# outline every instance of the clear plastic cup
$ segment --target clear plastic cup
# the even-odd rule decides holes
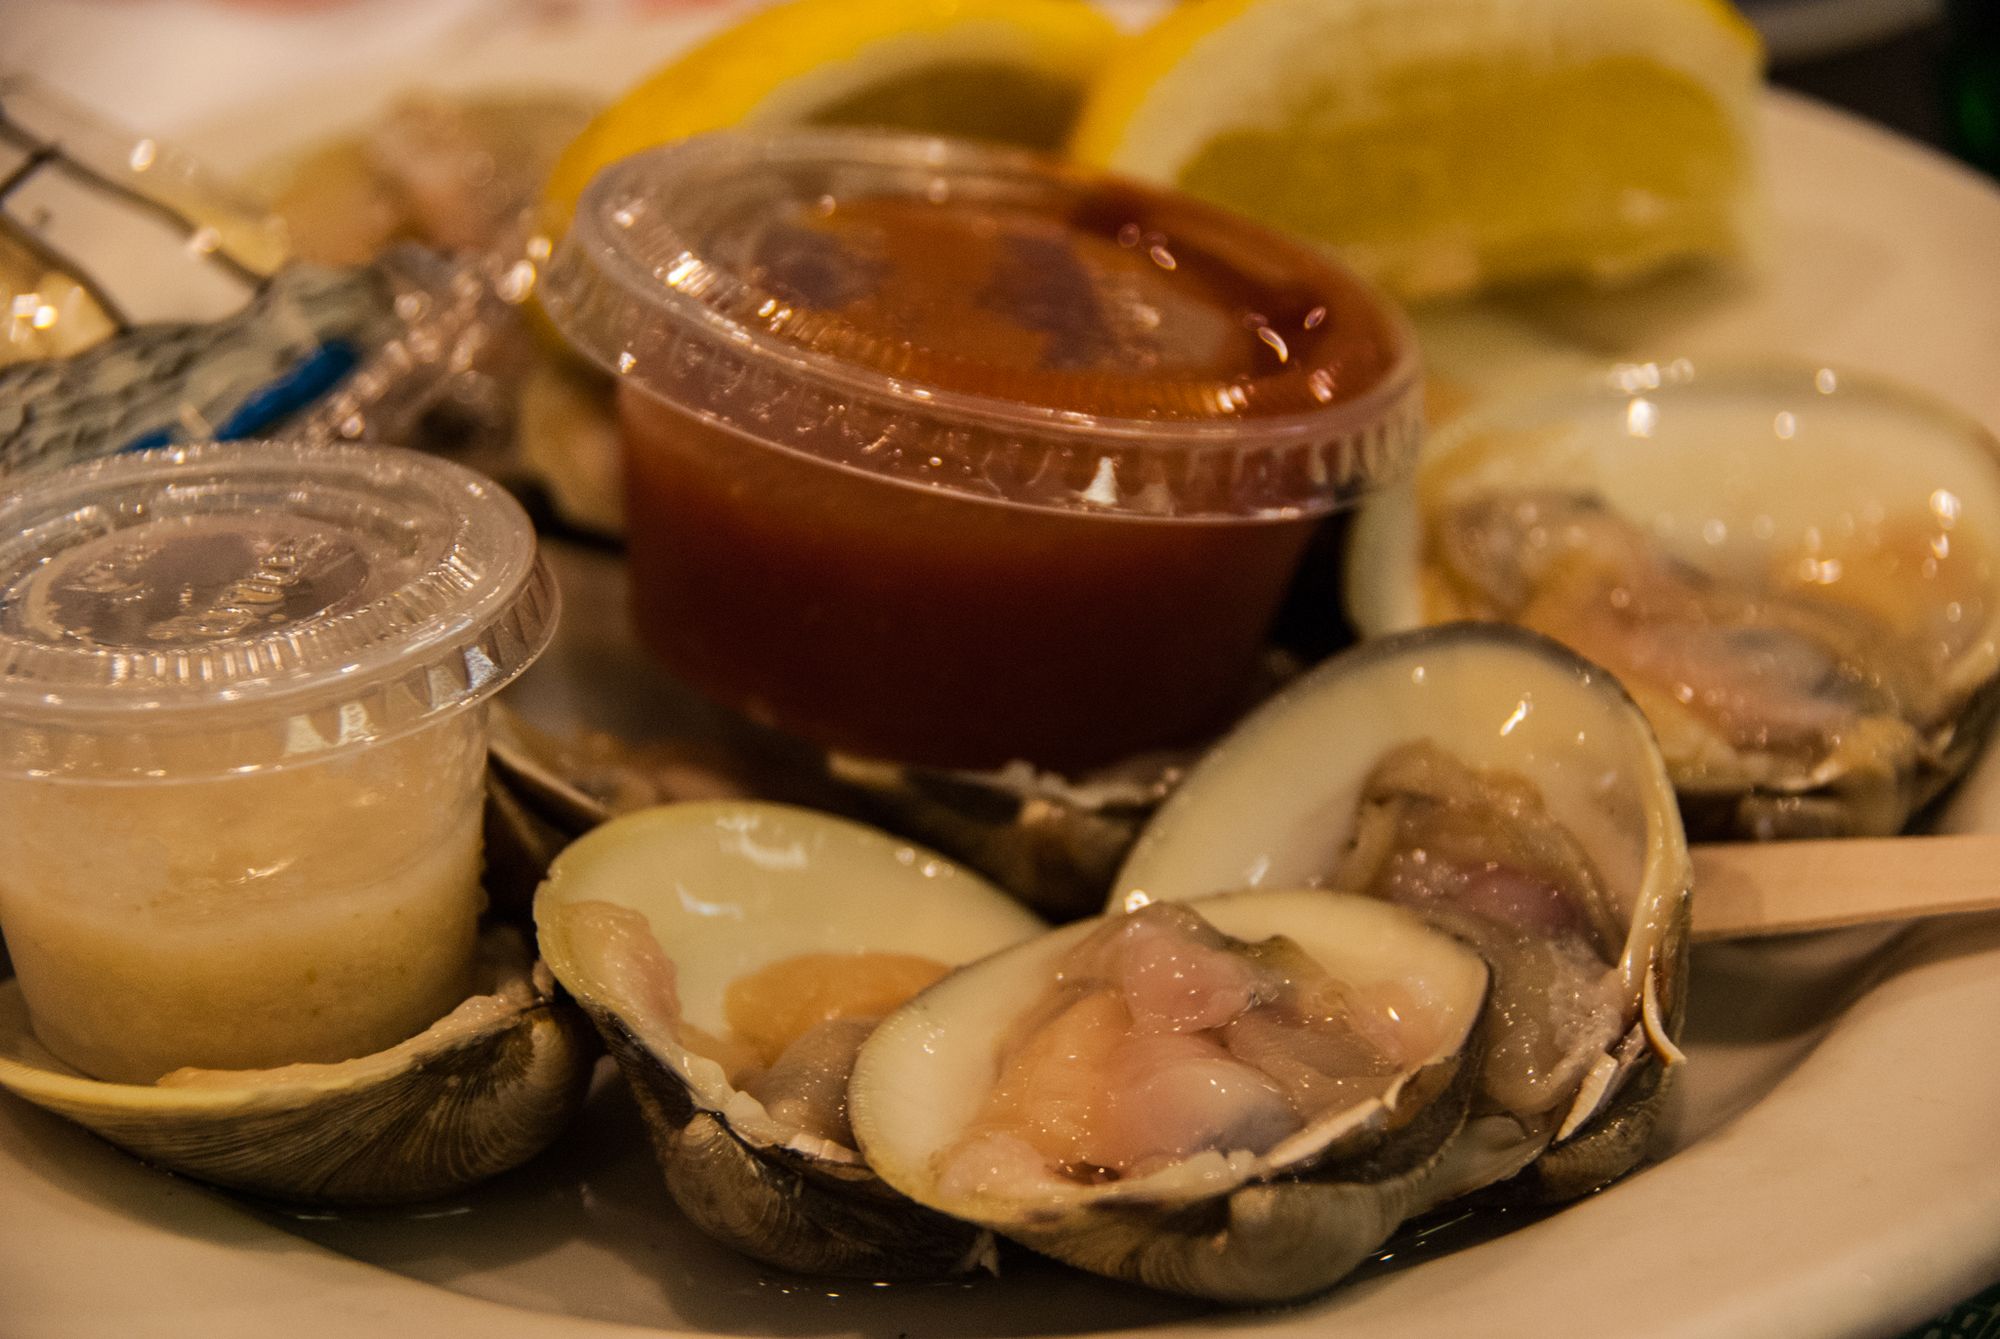
[[[44,477],[0,505],[0,923],[38,1039],[61,1060],[94,1077],[143,1083],[177,1067],[241,1068],[353,1058],[412,1036],[467,996],[479,913],[486,699],[533,661],[551,635],[559,601],[521,508],[497,486],[458,465],[407,451],[356,446],[311,449],[247,442],[186,446],[112,458]]]
[[[983,767],[1016,758],[1070,770],[1205,736],[1242,705],[1271,620],[1316,520],[1398,470],[1419,437],[1416,348],[1401,314],[1325,256],[1207,205],[1012,151],[868,131],[707,136],[616,163],[590,186],[540,288],[544,305],[569,342],[615,376],[624,447],[634,616],[643,639],[684,680],[756,718],[846,751],[938,764]]]

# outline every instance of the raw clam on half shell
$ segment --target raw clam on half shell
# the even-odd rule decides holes
[[[1673,793],[1647,721],[1610,676],[1548,640],[1502,625],[1458,624],[1387,638],[1329,660],[1252,714],[1197,765],[1152,821],[1118,876],[1112,907],[1126,909],[1241,889],[1321,887],[1394,900],[1477,947],[1495,971],[1479,1085],[1465,1129],[1455,1136],[1424,1194],[1434,1203],[1528,1171],[1517,1187],[1535,1199],[1559,1199],[1588,1191],[1629,1169],[1644,1152],[1683,1009],[1690,865]]]
[[[1375,900],[1310,891],[1242,892],[1072,924],[963,969],[890,1016],[863,1047],[849,1088],[854,1130],[871,1165],[894,1188],[948,1215],[972,1221],[1081,1268],[1167,1290],[1232,1302],[1284,1301],[1325,1289],[1374,1250],[1418,1204],[1440,1156],[1465,1119],[1488,972],[1475,954],[1410,913]]]
[[[1347,568],[1348,612],[1366,637],[1469,617],[1515,623],[1551,636],[1616,674],[1653,723],[1693,834],[1755,838],[1894,834],[1966,768],[2000,708],[2000,441],[1975,422],[1914,392],[1822,366],[1695,367],[1686,364],[1621,366],[1598,382],[1480,408],[1454,421],[1427,442],[1411,482],[1369,500],[1354,527]]]
[[[1039,932],[1043,922],[999,890],[931,852],[822,813],[764,802],[720,801],[659,806],[614,818],[562,851],[537,895],[535,911],[543,957],[596,1023],[642,1108],[672,1199],[706,1233],[760,1260],[803,1272],[884,1279],[945,1275],[991,1264],[992,1240],[982,1229],[925,1210],[886,1187],[862,1159],[847,1125],[846,1088],[853,1055],[876,1021],[947,970]]]

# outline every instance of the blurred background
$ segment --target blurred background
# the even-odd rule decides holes
[[[0,6],[0,69],[30,72],[128,124],[146,128],[196,124],[236,103],[258,101],[301,79],[332,76],[510,25],[564,24],[623,14],[696,13],[721,17],[746,9],[745,0],[5,0]],[[1844,108],[2000,175],[2000,3],[1995,0],[1742,0],[1741,6],[1766,39],[1774,82]]]
[[[1775,82],[1861,114],[1899,132],[1950,152],[2000,175],[2000,5],[1990,0],[1747,0],[1742,6],[1765,37]]]

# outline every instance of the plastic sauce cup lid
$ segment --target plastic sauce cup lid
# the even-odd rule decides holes
[[[1324,513],[1400,472],[1419,439],[1419,369],[1414,337],[1398,309],[1325,254],[1199,201],[1013,150],[878,132],[800,130],[709,135],[624,159],[594,179],[540,286],[544,306],[569,342],[634,390],[770,445],[894,480],[1031,506],[1149,516],[1256,518]]]
[[[114,457],[48,475],[0,505],[0,774],[137,779],[287,765],[396,735],[486,698],[531,663],[551,637],[560,600],[522,508],[496,484],[454,463],[404,450],[369,446],[304,447],[247,441],[195,444]]]

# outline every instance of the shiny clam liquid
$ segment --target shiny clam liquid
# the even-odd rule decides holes
[[[1601,486],[1623,510],[1646,524],[1667,549],[1712,572],[1773,590],[1808,593],[1864,611],[1939,667],[1959,657],[1987,631],[1993,616],[1992,526],[2000,508],[2000,481],[1994,461],[1963,451],[1946,432],[1920,430],[1898,406],[1842,393],[1839,374],[1823,368],[1812,394],[1763,407],[1751,393],[1690,404],[1636,393],[1623,407],[1624,438],[1616,464],[1604,464]],[[1683,443],[1705,439],[1735,446],[1727,456],[1695,471]]]
[[[1882,834],[1898,831],[1969,761],[1992,713],[2000,619],[1994,540],[2000,509],[2000,444],[1977,422],[1924,394],[1817,364],[1689,364],[1621,366],[1596,383],[1499,402],[1458,419],[1430,439],[1412,487],[1363,515],[1349,555],[1347,598],[1358,625],[1371,634],[1471,616],[1516,622],[1553,636],[1613,673],[1646,711],[1695,826],[1704,834],[1754,837]]]

